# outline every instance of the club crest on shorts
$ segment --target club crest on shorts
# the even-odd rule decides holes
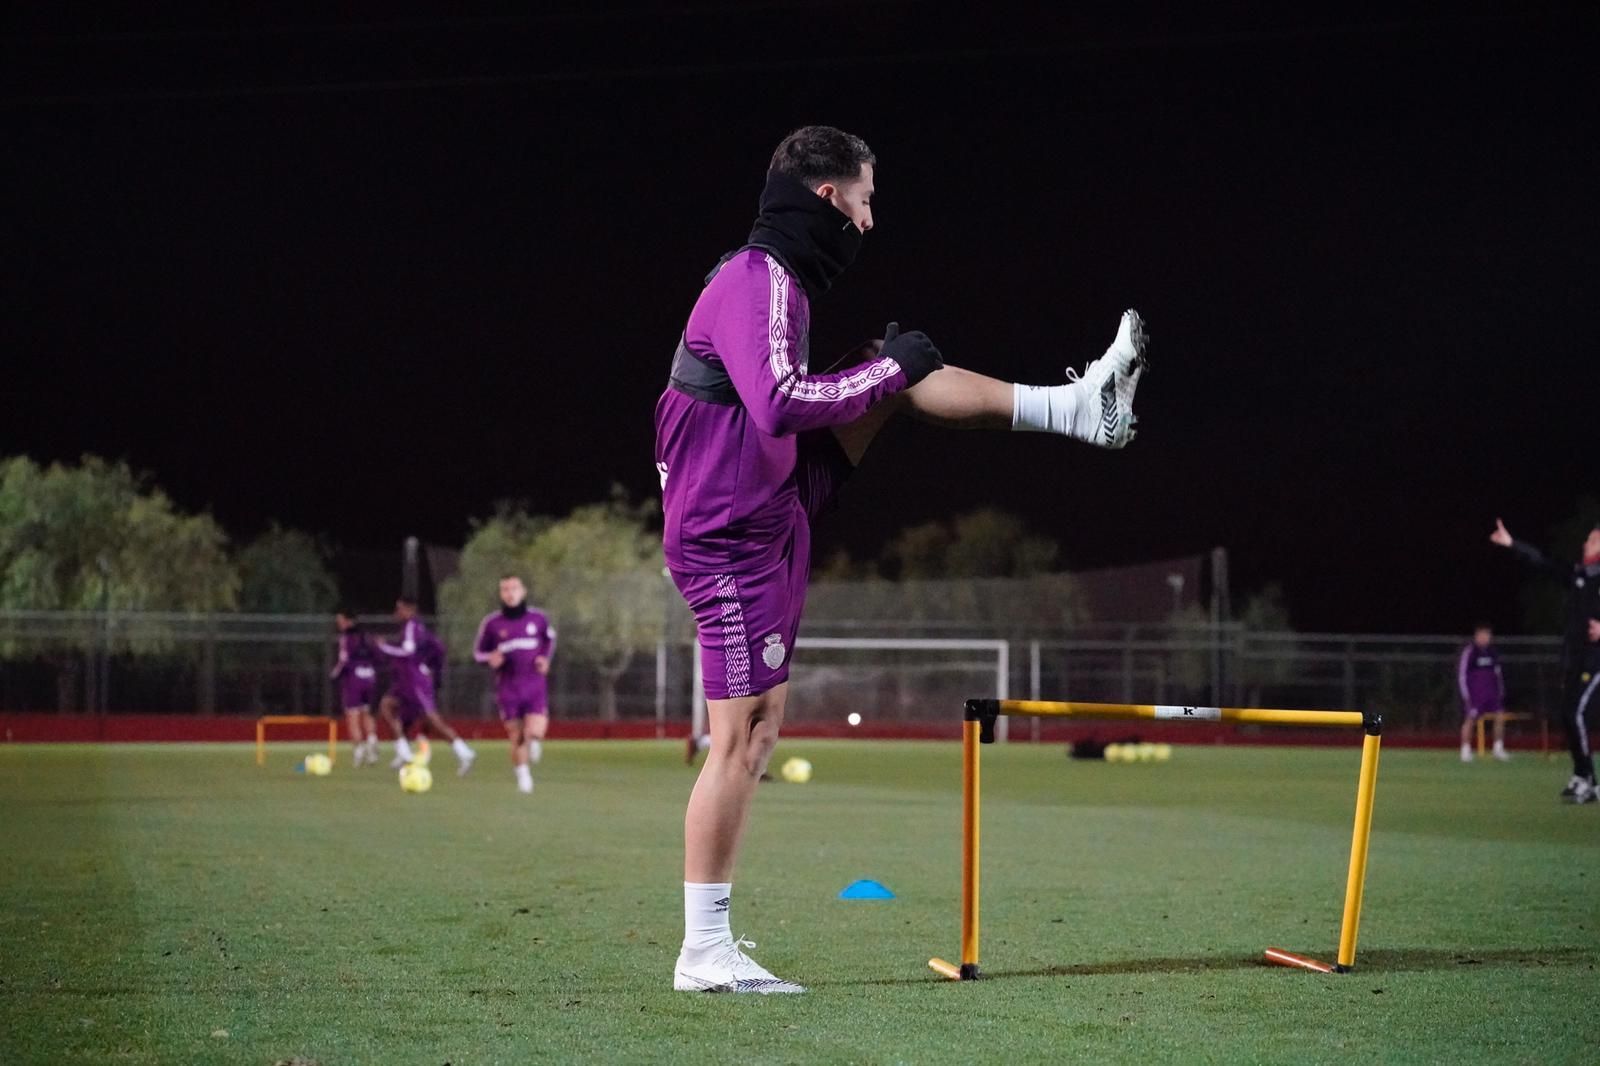
[[[762,651],[762,660],[769,669],[776,670],[785,662],[787,652],[781,636],[775,633],[765,636],[765,645]]]

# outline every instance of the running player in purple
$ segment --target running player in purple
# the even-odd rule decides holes
[[[788,135],[773,154],[754,227],[746,243],[717,264],[688,318],[656,416],[656,466],[664,492],[664,553],[674,581],[696,617],[712,742],[688,804],[685,822],[685,936],[673,979],[678,990],[801,993],[802,986],[777,978],[748,957],[730,931],[732,875],[751,803],[783,724],[788,674],[809,576],[811,520],[826,507],[885,423],[900,410],[944,426],[1053,432],[1107,448],[1122,448],[1134,438],[1133,396],[1145,364],[1146,337],[1141,317],[1129,310],[1107,352],[1061,384],[1037,387],[1012,384],[950,366],[926,335],[887,327],[884,338],[859,348],[845,369],[813,373],[809,345],[811,306],[850,264],[874,220],[875,157],[861,139],[828,126],[810,126]]]
[[[340,699],[353,749],[353,766],[376,765],[378,741],[372,707],[376,684],[375,654],[366,634],[361,628],[353,612],[342,609],[335,614],[335,621],[339,634],[337,659],[329,675],[338,685]]]
[[[547,679],[555,649],[556,633],[543,611],[526,606],[526,587],[519,576],[509,574],[499,581],[499,594],[503,608],[483,618],[478,633],[473,657],[496,673],[496,699],[511,747],[511,756],[518,790],[524,794],[534,791],[530,763],[537,764],[542,759],[542,742],[548,727]]]
[[[1504,746],[1505,721],[1503,715],[1505,708],[1505,690],[1498,650],[1494,647],[1492,627],[1485,623],[1475,627],[1473,639],[1463,649],[1458,660],[1457,673],[1458,689],[1462,700],[1463,720],[1461,731],[1461,762],[1472,762],[1474,757],[1471,741],[1471,734],[1479,718],[1486,715],[1493,716],[1493,758],[1505,762],[1509,757]]]
[[[391,658],[392,678],[389,689],[380,703],[380,712],[396,733],[396,758],[390,765],[397,769],[414,759],[409,740],[423,735],[430,726],[437,737],[448,738],[458,759],[458,775],[465,775],[471,768],[476,754],[437,713],[435,697],[437,679],[442,670],[445,657],[445,647],[418,617],[415,601],[402,598],[396,601],[395,617],[403,624],[398,643],[378,642],[378,649]]]

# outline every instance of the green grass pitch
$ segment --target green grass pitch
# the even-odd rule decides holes
[[[959,746],[953,743],[784,741],[776,759],[802,754],[817,767],[811,784],[762,786],[735,890],[734,930],[758,942],[757,960],[811,989],[804,997],[717,996],[671,992],[670,975],[681,930],[681,814],[692,779],[677,743],[549,743],[534,797],[517,796],[501,745],[483,744],[478,768],[463,780],[440,745],[432,793],[406,796],[385,768],[351,770],[346,747],[332,777],[308,779],[290,769],[316,743],[275,744],[265,769],[236,746],[6,747],[0,750],[0,1063],[475,1064],[549,1062],[1529,1062],[1593,1061],[1600,938],[1600,810],[1559,805],[1565,761],[1458,764],[1454,751],[1385,751],[1381,764],[1366,902],[1355,974],[1322,976],[1260,965],[1269,944],[1330,959],[1336,947],[1359,753],[1355,737],[1347,749],[1178,747],[1170,764],[1121,766],[1068,761],[1059,746],[984,749],[983,981],[958,985],[933,975],[926,959],[958,956]],[[899,897],[887,902],[838,901],[839,888],[862,876],[885,882]]]

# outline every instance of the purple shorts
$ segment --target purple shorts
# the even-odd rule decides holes
[[[516,688],[508,688],[497,692],[497,703],[502,720],[507,722],[517,720],[530,715],[548,715],[547,687],[542,680],[535,684],[526,683]]]
[[[778,559],[763,569],[715,574],[672,574],[672,578],[696,619],[706,699],[726,699],[759,695],[786,681],[807,590],[811,547],[809,520],[827,509],[853,468],[830,429],[800,435],[795,480],[805,518],[792,523]]]
[[[376,673],[371,666],[357,666],[344,675],[340,680],[340,706],[344,709],[371,707],[375,695]]]
[[[431,686],[419,686],[415,689],[391,689],[388,695],[394,698],[399,719],[405,726],[420,721],[428,714],[436,711],[435,699]]]

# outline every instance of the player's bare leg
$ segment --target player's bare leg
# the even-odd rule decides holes
[[[686,935],[675,973],[674,987],[679,990],[728,991],[771,993],[804,991],[801,986],[777,978],[743,954],[742,947],[755,945],[733,937],[729,923],[732,874],[754,796],[775,747],[783,719],[787,690],[787,681],[757,696],[707,701],[711,743],[690,799],[685,821],[685,873]]]
[[[957,429],[1013,429],[1021,431],[1054,432],[1105,448],[1122,448],[1136,437],[1137,418],[1132,413],[1133,396],[1146,365],[1147,334],[1141,317],[1131,310],[1123,314],[1115,340],[1103,356],[1090,362],[1082,374],[1069,369],[1067,383],[1050,386],[1030,386],[1011,383],[948,364],[929,374],[913,387],[883,401],[853,423],[833,429],[851,462],[858,465],[878,431],[896,414],[903,411],[926,422]]]
[[[1494,714],[1492,749],[1492,757],[1499,761],[1509,761],[1509,756],[1504,747],[1506,717],[1504,713]]]
[[[533,793],[533,781],[531,773],[532,752],[531,747],[545,731],[533,725],[536,719],[542,721],[544,716],[528,714],[520,718],[504,722],[509,743],[514,774],[519,792],[526,794]]]
[[[351,707],[344,710],[344,716],[348,734],[352,748],[352,765],[358,767],[364,764],[366,735],[362,726],[362,707]]]
[[[459,735],[436,711],[425,709],[426,721],[440,738],[449,740],[453,752],[458,760],[458,776],[464,776],[472,767],[476,754]]]
[[[414,756],[404,728],[400,722],[397,714],[398,700],[390,695],[385,695],[380,702],[379,707],[380,714],[395,736],[395,756],[390,765],[392,769],[397,769],[409,763]]]
[[[534,713],[526,716],[524,720],[524,740],[530,765],[538,765],[542,760],[542,743],[547,734],[549,722],[548,713]]]

